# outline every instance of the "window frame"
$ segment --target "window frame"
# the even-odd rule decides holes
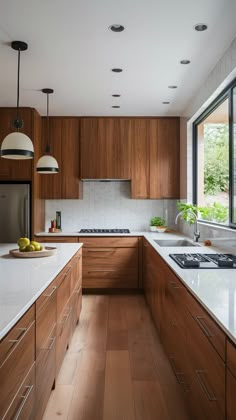
[[[234,87],[236,90],[236,77],[215,99],[203,112],[193,123],[192,155],[193,181],[192,189],[193,193],[193,204],[197,206],[197,193],[198,187],[197,183],[198,177],[198,140],[197,133],[198,125],[201,123],[216,109],[228,98],[229,132],[229,223],[226,225],[202,219],[198,219],[201,223],[213,225],[227,228],[236,229],[236,221],[233,223],[233,215],[234,193],[234,170],[236,170],[234,167],[234,146],[236,149],[236,138],[234,141],[234,124],[236,124],[236,120],[234,121],[233,97],[233,93]]]

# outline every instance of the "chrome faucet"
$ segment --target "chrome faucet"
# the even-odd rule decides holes
[[[193,211],[189,209],[190,210],[183,210],[177,214],[175,221],[175,224],[177,224],[178,218],[184,213],[185,213],[189,214],[193,216],[195,220],[194,223],[194,230],[193,234],[194,238],[193,241],[197,243],[200,237],[200,233],[198,229],[197,222],[197,216]]]

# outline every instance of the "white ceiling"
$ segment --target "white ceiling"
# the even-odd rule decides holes
[[[35,107],[43,116],[46,111],[46,96],[40,90],[46,87],[53,88],[55,92],[50,99],[50,115],[108,115],[123,116],[181,115],[189,102],[236,35],[236,0],[80,0],[0,0],[0,106],[15,106],[16,98],[16,85],[17,53],[10,48],[10,42],[14,40],[26,41],[29,45],[29,50],[21,53],[21,78],[20,105]],[[125,31],[121,33],[114,33],[107,29],[112,23],[125,25]],[[204,32],[196,32],[192,27],[198,23],[206,23],[209,29]],[[117,74],[111,72],[111,67],[120,67],[124,69],[123,73]],[[180,65],[179,61],[186,58],[192,61],[189,65]],[[120,93],[122,98],[111,98],[112,93]],[[167,85],[178,85],[178,89],[170,90]],[[121,105],[121,109],[112,109],[110,105]],[[162,101],[170,101],[170,105],[163,105]]]

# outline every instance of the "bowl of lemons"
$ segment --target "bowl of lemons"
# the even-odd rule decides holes
[[[53,255],[57,252],[57,248],[53,247],[45,247],[36,241],[30,241],[30,239],[25,237],[23,237],[18,239],[17,244],[19,248],[10,250],[9,253],[15,257],[22,258],[35,258],[44,257],[48,256]]]

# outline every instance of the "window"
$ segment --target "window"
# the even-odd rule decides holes
[[[193,144],[193,199],[199,210],[198,216],[200,220],[225,226],[230,226],[236,229],[236,79],[205,111],[193,124],[193,131],[194,135]]]

